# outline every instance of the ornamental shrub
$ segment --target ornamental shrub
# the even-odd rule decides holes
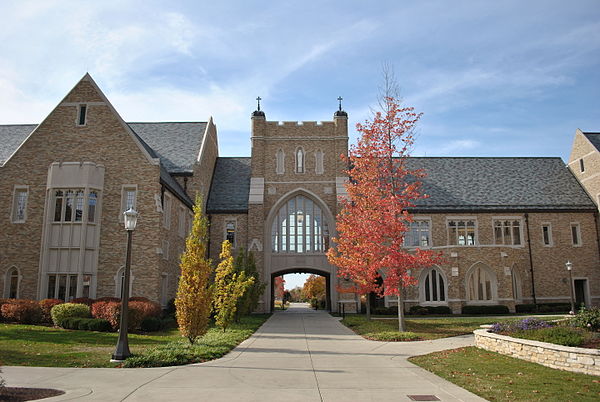
[[[414,315],[448,315],[452,314],[452,310],[447,306],[420,306],[412,306],[409,310],[409,314]]]
[[[160,319],[156,317],[149,316],[144,318],[141,323],[141,330],[145,332],[152,332],[159,331],[161,328],[162,323]]]
[[[54,306],[51,310],[51,314],[52,320],[55,326],[63,327],[63,321],[67,318],[90,318],[90,309],[87,305],[83,304],[73,303],[64,303]]]
[[[575,327],[585,328],[592,331],[596,331],[600,330],[600,308],[594,307],[589,309],[583,308],[577,313],[577,315],[570,320],[571,325]]]
[[[138,300],[140,301],[130,299],[129,306],[130,309],[133,308],[141,311],[142,319],[149,317],[154,317],[158,318],[161,316],[162,310],[159,304],[148,300]]]
[[[55,305],[61,304],[65,303],[62,300],[58,299],[44,299],[38,302],[41,310],[41,322],[47,323],[51,323],[52,319],[50,314],[51,310]]]
[[[77,330],[79,329],[79,325],[82,320],[86,320],[88,318],[76,317],[67,317],[62,320],[61,325],[62,328],[67,329],[73,330]]]
[[[41,308],[37,302],[33,300],[17,299],[11,299],[6,303],[2,304],[1,309],[1,314],[6,321],[10,321],[22,324],[34,324],[40,321],[42,314]]]
[[[95,300],[88,297],[82,297],[78,298],[75,298],[70,301],[70,303],[73,303],[84,304],[90,307],[95,301]]]
[[[114,297],[103,297],[96,299],[96,302],[104,302],[108,301],[115,302],[120,302],[121,300],[120,298]]]
[[[477,315],[481,314],[485,315],[490,314],[509,314],[509,310],[507,306],[503,305],[468,305],[462,307],[462,314],[466,314]]]
[[[566,346],[577,347],[582,345],[586,339],[585,330],[577,328],[562,327],[558,326],[556,327],[544,328],[527,331],[517,331],[510,334],[511,336],[523,339],[526,339],[549,343]]]
[[[90,331],[107,332],[111,331],[112,328],[110,322],[104,319],[92,318],[93,319],[88,319],[87,326],[88,324],[88,330]]]
[[[107,320],[111,326],[115,331],[120,325],[120,319],[121,303],[114,301],[96,301],[92,306],[92,316],[95,318],[99,318]],[[144,316],[148,311],[152,311],[152,307],[145,306],[145,302],[130,302],[128,307],[128,329],[132,331],[139,329]],[[159,308],[159,315],[160,313],[160,306]]]
[[[129,300],[130,302],[134,301],[143,302],[150,302],[150,300],[148,298],[144,297],[139,297],[135,296],[137,297],[130,297]]]
[[[3,317],[1,312],[2,308],[3,305],[10,302],[11,299],[5,298],[0,298],[0,321],[3,321]]]

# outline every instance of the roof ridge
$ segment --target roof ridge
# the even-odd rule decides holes
[[[205,121],[166,121],[148,122],[136,121],[134,122],[127,122],[127,124],[203,124],[201,123],[206,124],[209,122]]]

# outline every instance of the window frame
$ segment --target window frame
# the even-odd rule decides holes
[[[163,203],[162,207],[163,209],[163,217],[162,221],[163,225],[164,228],[169,229],[171,228],[171,214],[173,198],[167,191],[165,191],[163,197]],[[168,203],[168,208],[167,206]]]
[[[89,109],[89,105],[86,103],[82,103],[77,106],[76,124],[78,127],[82,127],[87,126]],[[81,118],[82,108],[83,110],[83,124],[81,124]]]
[[[170,243],[168,240],[164,239],[162,241],[162,259],[168,261],[169,259],[169,255]]]
[[[552,224],[549,222],[542,222],[541,225],[541,242],[544,247],[553,247],[553,243]],[[547,243],[545,242],[544,233],[544,228],[547,228],[549,242]]]
[[[419,304],[424,305],[428,305],[432,306],[439,305],[448,305],[448,280],[444,272],[440,267],[436,265],[426,269],[421,273],[419,281]],[[441,291],[443,290],[444,300],[433,300],[427,301],[426,298],[426,282],[428,277],[431,278],[433,271],[436,271],[438,278],[436,282],[438,284],[437,288]],[[442,286],[439,286],[439,277],[443,280]],[[429,283],[430,287],[433,286],[433,282],[430,278]],[[438,299],[440,298],[440,292],[438,292]],[[430,295],[433,296],[433,295],[430,291]]]
[[[570,235],[573,248],[574,247],[581,247],[583,243],[582,240],[581,230],[581,226],[579,222],[571,222],[569,227],[570,229]],[[574,239],[573,232],[574,234],[573,229],[575,229],[575,233],[578,239]],[[577,242],[574,241],[577,240]]]
[[[481,262],[477,262],[471,266],[471,268],[467,271],[467,275],[465,277],[466,296],[466,300],[467,304],[471,304],[475,305],[482,304],[498,304],[498,280],[497,276],[492,268]],[[490,290],[491,296],[489,300],[473,299],[471,293],[470,286],[470,282],[476,269],[480,269],[486,273],[490,278]]]
[[[474,247],[479,246],[478,223],[477,217],[473,216],[447,216],[446,219],[446,228],[447,242],[447,246],[454,247]],[[474,235],[473,244],[467,244],[466,237],[464,245],[459,244],[459,233],[457,229],[456,236],[456,244],[451,244],[450,239],[450,222],[457,222],[464,221],[466,225],[466,223],[470,221],[474,222]]]
[[[4,282],[3,297],[7,299],[11,299],[10,295],[11,293],[12,278],[16,275],[17,279],[15,295],[14,299],[19,299],[20,295],[20,288],[22,277],[19,268],[13,265],[11,265],[5,273]]]
[[[319,175],[323,175],[325,171],[324,166],[324,158],[325,154],[320,148],[315,151],[314,156],[315,154],[315,174]]]
[[[26,223],[27,219],[27,209],[29,194],[29,185],[15,185],[13,189],[13,200],[11,208],[11,222],[17,224]],[[25,195],[25,202],[24,208],[23,219],[17,219],[17,204],[18,200],[17,195],[24,193]]]
[[[413,217],[413,222],[410,222],[407,232],[404,235],[404,239],[403,243],[405,248],[412,249],[419,248],[424,249],[428,249],[433,247],[432,242],[432,219],[429,217]],[[428,227],[427,246],[418,245],[416,246],[410,245],[406,245],[406,234],[411,232],[411,228],[412,224],[419,222],[428,222]]]
[[[493,216],[492,219],[492,232],[493,244],[499,246],[520,247],[524,247],[523,228],[523,218],[518,216]],[[503,222],[506,221],[511,221],[510,232],[510,237],[511,243],[508,245],[505,241],[505,227],[502,223],[501,227],[502,243],[497,243],[496,234],[496,222]],[[515,220],[519,222],[519,243],[514,245],[514,233],[512,224]]]
[[[227,218],[224,220],[223,229],[223,240],[228,240],[227,236],[228,232],[228,224],[231,223],[233,224],[233,242],[231,242],[232,248],[234,249],[236,248],[237,240],[237,231],[238,227],[237,222],[237,218]]]
[[[181,238],[185,238],[186,234],[187,225],[186,218],[187,214],[184,206],[183,205],[179,205],[178,224],[178,233]]]
[[[132,208],[137,211],[138,191],[138,184],[123,184],[121,188],[121,210],[119,216],[120,222],[124,222],[124,213],[127,209],[127,196],[129,191],[134,190],[134,198]]]

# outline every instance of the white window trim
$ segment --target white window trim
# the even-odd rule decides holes
[[[553,241],[552,224],[549,222],[542,222],[540,227],[541,229],[541,242],[544,247],[553,247],[554,245]],[[544,235],[543,228],[548,226],[548,230],[549,244],[545,244],[544,241]]]
[[[430,217],[413,217],[413,221],[415,222],[420,221],[426,221],[430,224],[429,225],[428,246],[404,246],[405,248],[410,249],[414,249],[418,248],[423,249],[429,249],[433,247],[432,240],[432,218]],[[410,232],[410,228],[409,226],[409,230]]]
[[[233,222],[234,224],[234,241],[232,245],[232,249],[236,249],[236,245],[238,240],[238,225],[237,218],[235,217],[227,217],[224,219],[223,228],[223,241],[227,240],[227,223],[229,222]]]
[[[275,160],[276,168],[275,170],[277,175],[281,175],[285,174],[285,153],[283,149],[279,148],[276,152],[275,156]],[[279,156],[281,153],[281,163],[279,163]]]
[[[476,247],[480,245],[478,229],[478,221],[476,216],[447,216],[446,219],[446,231],[447,245],[450,247]],[[449,244],[450,237],[449,234],[449,221],[473,221],[475,225],[475,240],[473,245],[469,245]]]
[[[10,212],[11,222],[17,224],[25,223],[27,220],[27,206],[29,199],[29,185],[15,185],[13,191],[13,200]],[[26,193],[24,219],[20,220],[16,219],[17,195],[18,192],[22,192],[24,189]]]
[[[569,228],[569,235],[571,239],[572,245],[574,247],[581,247],[583,244],[581,233],[581,226],[579,222],[571,222]],[[574,227],[576,227],[576,231],[578,240],[577,244],[573,242],[572,229]]]
[[[499,246],[503,246],[522,247],[524,246],[523,229],[524,223],[522,217],[518,216],[492,216],[492,236],[493,244]],[[518,220],[519,222],[519,232],[520,244],[500,244],[496,243],[495,232],[495,222],[503,220],[515,221]]]
[[[302,146],[298,146],[295,150],[294,155],[294,162],[295,160],[294,170],[296,174],[305,174],[306,172],[306,153],[303,147]],[[302,152],[303,163],[302,164],[302,171],[298,171],[298,151]]]
[[[135,193],[133,207],[137,212],[138,190],[138,184],[123,184],[121,188],[121,201],[119,217],[119,222],[124,222],[124,217],[123,213],[125,212],[126,202],[126,198],[127,190],[135,190]]]
[[[439,266],[435,265],[422,271],[419,280],[418,289],[419,305],[432,306],[448,305],[448,281],[447,277],[445,273]],[[425,294],[425,279],[428,274],[435,269],[437,271],[438,271],[444,282],[444,291],[445,301],[426,301]]]
[[[16,270],[17,276],[17,286],[16,299],[20,298],[20,292],[22,277],[21,273],[18,267],[12,265],[6,270],[4,278],[4,287],[3,294],[4,298],[9,298],[10,294],[10,280],[12,276],[12,272]]]
[[[84,127],[87,126],[89,110],[89,105],[86,103],[81,103],[77,105],[76,121],[75,122],[76,126],[80,127]],[[85,106],[86,109],[85,114],[84,124],[80,124],[80,119],[81,107]]]
[[[513,299],[517,302],[522,302],[523,300],[523,285],[522,281],[521,276],[516,270],[514,264],[511,268],[511,277],[510,275],[511,283],[511,287],[513,291]],[[516,285],[518,295],[515,296],[514,291],[515,283]],[[521,296],[519,297],[516,296]]]
[[[171,212],[172,208],[173,198],[167,191],[164,192],[163,201],[163,227],[167,229],[170,229],[171,225]],[[167,198],[168,200],[168,209],[167,206]]]

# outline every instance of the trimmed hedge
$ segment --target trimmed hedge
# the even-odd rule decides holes
[[[101,318],[107,320],[115,330],[119,327],[120,319],[121,303],[114,301],[96,301],[92,306],[92,314],[94,318]],[[130,302],[128,310],[128,330],[133,331],[139,329],[142,321],[147,316],[151,316],[150,313],[155,308],[152,306],[147,306],[145,302]],[[158,315],[160,315],[160,306]]]
[[[494,314],[509,314],[509,308],[504,305],[468,305],[462,307],[462,314],[469,314],[476,315],[483,314],[481,315]]]
[[[70,301],[70,303],[84,304],[90,307],[95,301],[95,300],[88,297],[81,297],[79,298],[75,298]]]
[[[51,309],[56,305],[65,303],[62,300],[58,299],[44,299],[38,302],[41,310],[41,321],[47,323],[52,323],[51,313]]]
[[[68,318],[90,318],[90,309],[87,305],[83,304],[73,303],[64,303],[54,306],[51,310],[51,314],[52,320],[55,326],[59,326],[65,328],[64,324],[64,320]]]
[[[451,309],[447,306],[421,306],[417,305],[413,306],[409,309],[409,314],[414,315],[449,315],[453,314]]]
[[[519,304],[515,306],[516,313],[533,313],[540,312],[542,313],[547,312],[568,313],[570,310],[570,303],[545,303],[536,305],[534,304]]]
[[[63,329],[78,330],[108,332],[112,329],[110,324],[107,320],[101,319],[88,318],[76,317],[68,317],[63,320],[62,325]]]
[[[0,308],[1,314],[4,320],[24,324],[34,324],[40,322],[42,315],[42,311],[38,302],[32,300],[18,299],[8,299],[8,301],[3,303]]]

